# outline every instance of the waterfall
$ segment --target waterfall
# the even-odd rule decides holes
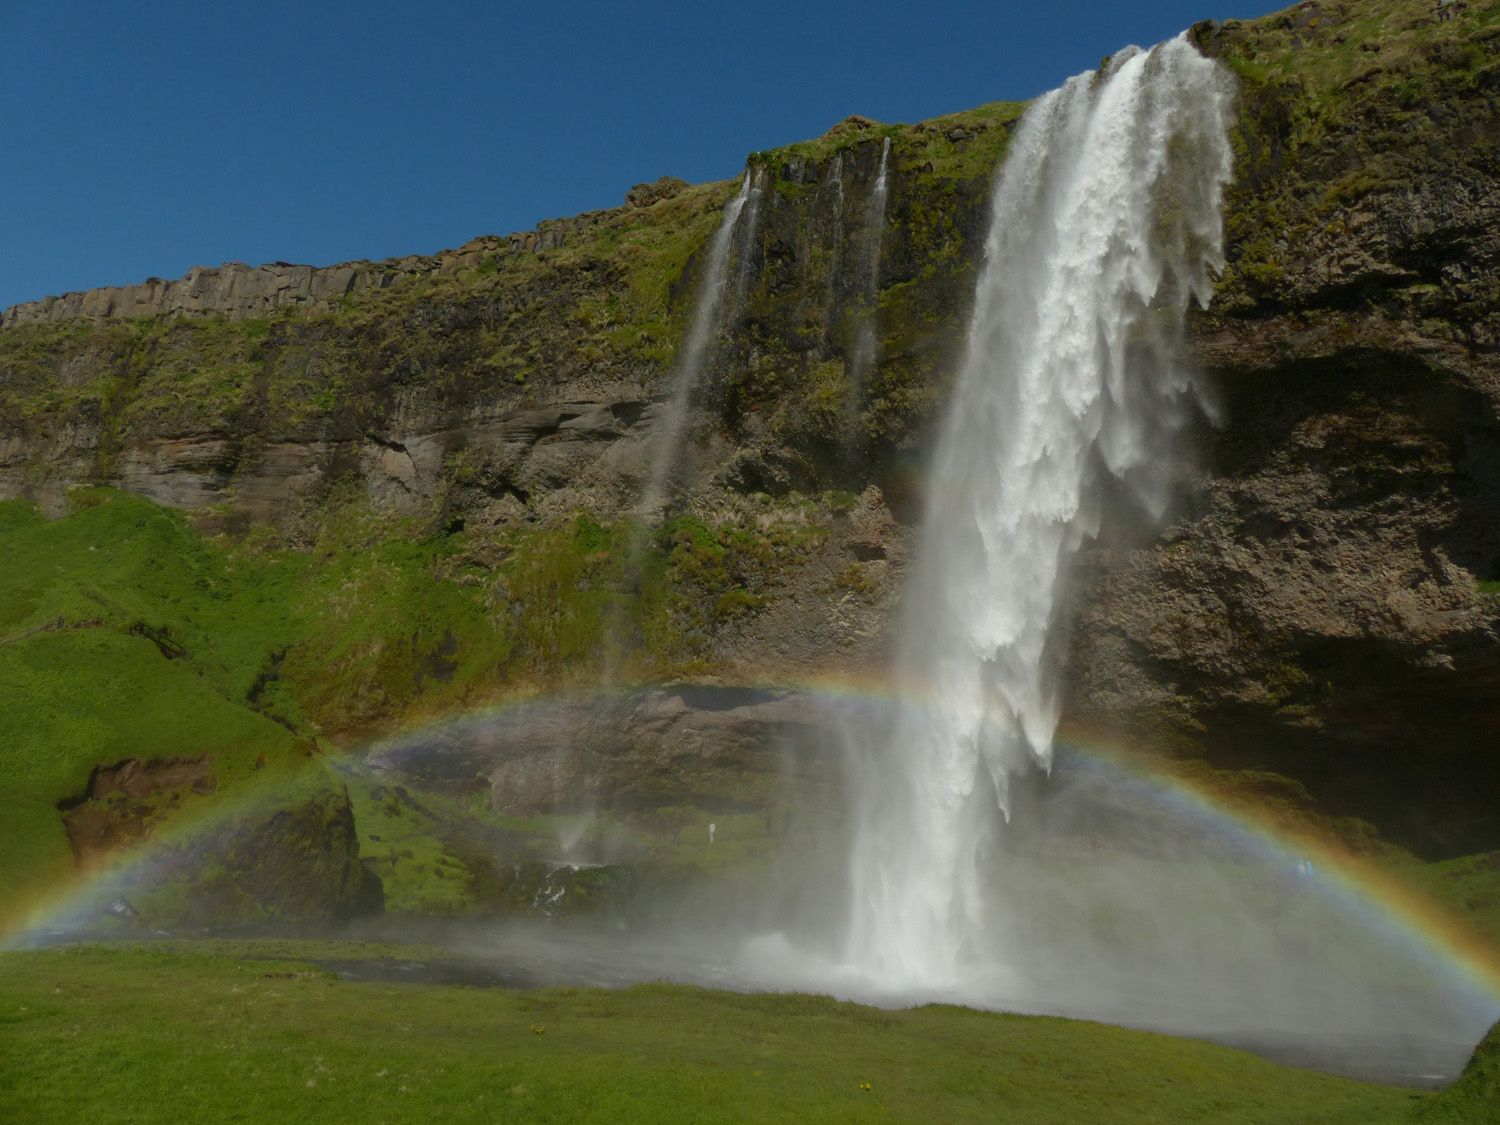
[[[626,547],[624,571],[628,584],[638,584],[651,539],[650,523],[660,515],[684,444],[693,396],[718,337],[725,332],[725,304],[729,303],[728,319],[738,319],[749,274],[752,243],[761,193],[759,169],[746,169],[738,193],[725,204],[722,218],[710,241],[697,288],[692,318],[672,370],[669,396],[650,437],[648,473],[635,509],[640,521],[633,524]],[[603,622],[601,682],[607,690],[618,684],[627,657],[628,639],[628,613],[623,602],[615,601]],[[746,218],[732,294],[730,272],[736,235],[742,215]]]
[[[1058,656],[1053,639],[1070,558],[1095,527],[1099,485],[1109,476],[1135,486],[1150,509],[1160,509],[1163,447],[1192,407],[1193,380],[1175,357],[1188,301],[1208,304],[1213,274],[1222,266],[1221,203],[1233,160],[1226,133],[1233,85],[1225,72],[1179,37],[1148,52],[1129,48],[1098,73],[1081,75],[1036,101],[1019,124],[994,189],[992,216],[965,349],[931,470],[926,518],[904,609],[894,677],[908,695],[920,686],[926,701],[872,743],[857,769],[847,960],[890,988],[944,987],[995,944],[995,905],[980,863],[1007,814],[1008,777],[1022,770],[1048,767],[1058,712]]]
[[[746,169],[739,192],[725,206],[722,219],[710,243],[697,291],[693,317],[674,366],[669,397],[653,439],[650,470],[637,508],[645,518],[653,517],[664,501],[683,441],[693,395],[720,327],[720,315],[725,303],[735,232],[747,202],[751,202],[750,221],[754,222],[760,192],[751,169]],[[746,235],[739,274],[744,274],[752,231]],[[740,290],[747,279],[741,278],[735,287]]]
[[[837,152],[832,160],[826,182],[833,196],[831,222],[826,248],[827,252],[821,328],[821,343],[826,348],[832,327],[837,315],[839,282],[841,275],[841,261],[844,249],[844,221],[846,206],[846,194],[844,180],[844,152]],[[817,192],[821,198],[824,183],[820,182]],[[810,250],[816,253],[816,246],[810,246]]]
[[[748,192],[742,206],[744,218],[733,291],[728,310],[730,317],[737,321],[743,313],[755,264],[754,243],[758,227],[760,206],[765,192],[766,170],[757,166],[748,170]]]
[[[860,322],[850,362],[851,383],[854,389],[850,407],[857,410],[863,397],[868,374],[874,362],[878,328],[876,311],[879,289],[879,272],[888,198],[888,174],[891,140],[887,137],[883,140],[878,174],[865,213],[863,244],[866,261],[863,296],[866,306]]]

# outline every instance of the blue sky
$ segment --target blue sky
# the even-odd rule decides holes
[[[1160,0],[1138,3],[779,0],[753,5],[704,2],[569,3],[264,0],[251,4],[106,0],[0,0],[0,98],[6,159],[0,179],[0,306],[67,290],[180,275],[193,265],[281,259],[315,263],[433,251],[475,236],[528,228],[540,219],[615,205],[632,184],[668,173],[697,181],[733,176],[749,151],[818,135],[848,113],[909,122],[994,100],[1032,97],[1126,43],[1160,41],[1198,19],[1252,16],[1282,6],[1273,0]]]

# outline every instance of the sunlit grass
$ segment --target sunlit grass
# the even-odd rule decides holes
[[[810,996],[726,994],[679,986],[645,985],[617,991],[564,988],[529,992],[343,982],[297,959],[359,956],[357,946],[278,943],[262,952],[282,960],[247,960],[257,947],[91,948],[0,955],[0,1103],[23,1120],[578,1121],[1239,1121],[1374,1122],[1403,1120],[1426,1096],[1290,1069],[1232,1049],[1079,1021],[985,1013],[945,1006],[889,1012]]]

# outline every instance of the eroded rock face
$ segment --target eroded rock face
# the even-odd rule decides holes
[[[646,207],[679,194],[689,186],[686,181],[676,177],[664,176],[652,182],[635,185],[626,193],[626,205],[633,207]]]
[[[272,922],[323,922],[381,909],[380,880],[361,865],[353,810],[343,786],[305,787],[283,794],[274,785],[257,794],[249,808],[218,810],[199,804],[207,823],[167,843],[156,840],[164,827],[181,815],[193,816],[194,799],[212,795],[218,787],[212,757],[152,760],[132,759],[95,769],[84,795],[62,805],[63,822],[80,869],[102,868],[131,849],[154,841],[148,862],[130,866],[100,886],[108,892],[111,913],[149,927],[230,927]]]
[[[50,323],[80,319],[95,321],[136,319],[141,317],[226,316],[233,319],[258,318],[289,310],[299,312],[324,311],[351,294],[387,289],[410,280],[472,267],[498,255],[529,253],[561,247],[574,235],[617,213],[615,209],[544,221],[534,230],[499,236],[480,236],[452,250],[381,261],[359,261],[320,267],[278,261],[257,266],[233,262],[214,267],[195,267],[181,279],[150,278],[144,283],[71,292],[15,305],[0,311],[0,329],[26,324]],[[687,183],[665,176],[654,183],[633,188],[627,205],[642,208],[672,197]]]
[[[148,316],[220,313],[240,317],[263,316],[283,308],[323,306],[358,289],[379,288],[391,283],[398,276],[373,263],[347,264],[323,269],[280,262],[252,268],[239,262],[211,268],[194,268],[183,278],[174,280],[152,279],[140,284],[75,292],[16,305],[0,313],[0,327],[77,318],[120,319]]]
[[[1443,91],[1458,75],[1437,71],[1424,101],[1405,105],[1352,85],[1346,114],[1314,144],[1297,137],[1295,90],[1247,87],[1242,98],[1242,157],[1230,214],[1230,265],[1212,307],[1192,322],[1192,343],[1221,411],[1219,427],[1204,425],[1184,449],[1182,502],[1162,534],[1143,527],[1127,508],[1081,561],[1070,663],[1069,712],[1085,720],[1181,746],[1220,765],[1272,771],[1298,780],[1332,813],[1371,820],[1389,836],[1433,857],[1500,845],[1500,823],[1486,810],[1500,789],[1500,602],[1488,584],[1500,578],[1500,107],[1493,65],[1488,85]],[[1212,48],[1232,54],[1247,28],[1225,25]]]
[[[1358,353],[1225,379],[1232,426],[1199,435],[1207,471],[1200,470],[1183,512],[1161,537],[1144,544],[1124,526],[1083,557],[1070,672],[1070,711],[1091,722],[1134,727],[1148,739],[1169,731],[1189,736],[1217,763],[1272,771],[1301,780],[1332,812],[1365,817],[1417,849],[1437,854],[1493,847],[1495,824],[1472,800],[1474,788],[1500,785],[1500,759],[1491,751],[1500,717],[1500,601],[1477,585],[1500,560],[1500,480],[1496,471],[1500,437],[1490,403],[1463,379],[1400,356]]]
[[[724,810],[758,811],[783,799],[782,787],[791,786],[810,798],[826,797],[836,784],[841,764],[826,712],[801,692],[735,688],[685,687],[602,697],[547,701],[451,728],[421,741],[394,745],[374,754],[368,763],[378,771],[411,778],[425,785],[469,791],[478,783],[488,791],[491,808],[510,815],[593,811],[627,813],[675,805]]]
[[[92,774],[85,793],[86,799],[104,799],[117,793],[129,797],[147,797],[164,791],[181,789],[200,794],[213,793],[217,783],[211,755],[195,758],[179,758],[144,761],[136,758],[126,759],[113,765],[97,767]]]

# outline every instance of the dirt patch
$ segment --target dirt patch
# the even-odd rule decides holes
[[[179,809],[188,797],[212,794],[218,785],[212,754],[197,757],[150,760],[131,758],[94,768],[82,795],[58,803],[75,861],[81,868],[95,868],[114,853],[151,836],[158,822]]]

